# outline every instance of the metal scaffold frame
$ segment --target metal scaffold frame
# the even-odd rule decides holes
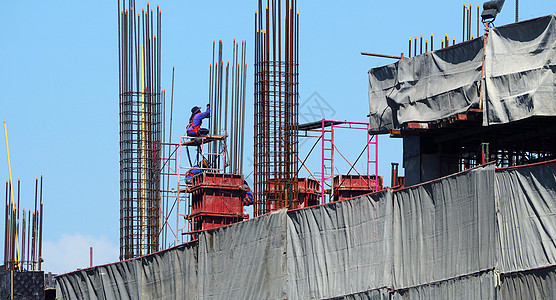
[[[335,153],[339,154],[342,159],[351,167],[345,175],[349,175],[352,170],[363,178],[369,190],[379,191],[381,184],[378,177],[378,136],[368,134],[368,127],[369,123],[365,122],[330,120],[322,119],[321,121],[300,125],[300,131],[306,131],[306,134],[301,137],[314,137],[318,138],[313,148],[320,142],[321,146],[321,176],[319,182],[320,183],[321,203],[323,204],[327,202],[325,196],[327,194],[325,186],[330,186],[330,200],[334,194],[334,185],[332,181],[335,175],[334,170]],[[366,133],[365,146],[363,150],[359,155],[354,163],[350,162],[335,143],[335,129],[365,130]],[[365,172],[357,170],[355,166],[364,153],[366,155]],[[312,149],[302,163],[302,167],[304,167],[310,172],[305,165],[305,162],[311,153]],[[312,135],[308,135],[309,132],[320,133],[318,136]],[[315,175],[311,174],[315,179]],[[339,185],[343,185],[341,181]],[[371,172],[374,171],[374,176]]]
[[[163,190],[163,199],[167,199],[174,198],[172,206],[164,205],[165,209],[162,212],[162,219],[163,225],[160,231],[164,236],[167,232],[166,228],[170,229],[175,239],[175,245],[180,244],[180,237],[193,230],[193,225],[188,217],[191,213],[191,203],[187,196],[189,191],[190,185],[185,181],[186,173],[192,168],[196,166],[204,172],[213,173],[223,173],[226,159],[227,157],[226,136],[222,136],[206,135],[208,136],[197,137],[181,136],[178,143],[161,143],[164,149],[163,153],[168,153],[168,157],[161,157],[162,166],[160,176],[166,176],[169,183],[171,175],[174,179],[178,190]],[[200,166],[200,162],[204,160],[217,163],[212,163],[207,167]],[[195,159],[191,160],[191,153],[188,147],[195,147]],[[175,227],[170,226],[171,218],[175,216]],[[215,152],[216,147],[211,146],[218,143],[222,146]],[[167,246],[163,243],[163,247]]]

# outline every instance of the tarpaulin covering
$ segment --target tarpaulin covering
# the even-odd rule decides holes
[[[391,250],[392,194],[391,189],[387,191],[354,199],[338,202],[312,209],[306,209],[288,212],[288,294],[291,299],[316,299],[333,297],[339,295],[356,293],[374,288],[390,286],[391,266]]]
[[[492,188],[494,181],[494,167],[491,165],[465,172],[396,192],[394,196],[393,262],[394,288],[398,289],[441,280],[492,268],[495,266],[495,251],[496,247],[494,194]]]
[[[556,14],[549,16],[491,29],[488,38],[485,60],[486,102],[486,113],[484,117],[484,125],[506,123],[534,116],[556,116]]]
[[[281,299],[286,298],[286,210],[282,209],[269,215],[223,228],[204,232],[199,236],[199,299]]]
[[[496,299],[496,276],[493,271],[488,271],[443,281],[437,282],[396,291],[392,295],[392,300],[414,300],[437,299]]]
[[[191,299],[197,295],[197,279],[196,260],[197,250],[195,245],[186,244],[171,249],[140,258],[78,271],[64,275],[56,277],[57,282],[56,289],[57,299]]]
[[[478,106],[481,81],[484,41],[482,37],[446,48],[426,53],[385,66],[371,69],[368,73],[369,77],[370,133],[375,134],[387,133],[407,122],[427,122],[442,119],[465,111],[472,107]],[[487,39],[485,61],[483,95],[486,99],[483,125],[505,123],[533,116],[556,116],[556,107],[554,97],[556,89],[556,14],[536,19],[491,29]]]
[[[499,295],[499,299],[510,300],[533,299],[554,299],[556,294],[556,269],[553,267],[549,268],[535,270],[515,273],[501,276],[501,283]]]
[[[390,293],[388,289],[386,288],[381,288],[383,289],[378,289],[366,291],[358,293],[340,296],[332,298],[324,298],[322,299],[353,300],[386,300],[390,299]]]
[[[556,222],[556,161],[537,165],[497,170],[491,164],[394,192],[390,190],[325,205],[287,212],[283,210],[226,227],[202,232],[197,243],[191,243],[140,258],[65,274],[57,277],[57,299],[320,299],[325,298],[352,299],[537,299],[554,294],[556,287],[556,235],[554,229]]]
[[[509,272],[532,269],[556,264],[556,162],[541,166],[530,166],[496,171],[495,186],[496,198],[499,202],[499,208],[498,223],[500,235],[501,251],[499,266],[500,272]]]
[[[483,43],[479,38],[447,49],[443,49],[423,54],[410,59],[402,59],[393,64],[369,70],[370,128],[373,133],[386,133],[393,128],[399,128],[400,124],[413,121],[428,121],[444,118],[459,112],[463,112],[479,101],[479,84],[481,75]]]

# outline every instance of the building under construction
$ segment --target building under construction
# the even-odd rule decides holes
[[[57,296],[61,299],[195,299],[199,298],[266,299],[526,299],[551,298],[556,292],[556,105],[556,14],[499,27],[489,25],[487,5],[482,14],[486,26],[475,28],[483,34],[473,39],[471,9],[464,6],[463,42],[456,44],[445,38],[440,49],[418,47],[417,38],[409,42],[409,56],[400,56],[395,63],[369,70],[369,123],[328,119],[306,124],[298,124],[298,72],[299,18],[296,1],[272,1],[269,6],[260,0],[255,16],[254,98],[255,218],[249,219],[243,206],[246,189],[242,169],[243,144],[241,107],[245,107],[246,45],[233,42],[231,66],[223,60],[225,42],[213,42],[213,61],[210,65],[209,106],[218,108],[211,118],[209,135],[197,137],[180,137],[179,141],[156,140],[160,129],[157,104],[164,103],[164,92],[157,83],[160,46],[148,24],[143,26],[144,38],[132,30],[141,17],[148,20],[161,14],[131,12],[134,2],[120,11],[121,40],[120,51],[120,102],[122,142],[121,261],[57,276]],[[391,186],[387,188],[378,172],[378,136],[384,134],[403,140],[405,178],[399,177],[394,166]],[[299,170],[307,165],[297,146],[299,137],[314,135],[321,147],[321,174],[308,170],[311,178],[299,178]],[[363,150],[354,162],[349,161],[334,142],[339,129],[364,131]],[[339,175],[334,166],[339,156],[351,167]],[[188,182],[185,171],[195,167],[203,171]],[[167,250],[168,237],[176,242]],[[355,167],[363,159],[364,171]],[[145,73],[152,77],[144,83]]]

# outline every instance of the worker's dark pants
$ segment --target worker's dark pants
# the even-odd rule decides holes
[[[188,132],[187,135],[191,137],[200,136],[204,136],[208,134],[209,132],[209,130],[205,128],[201,128],[196,132]]]

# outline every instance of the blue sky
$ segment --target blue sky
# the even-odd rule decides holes
[[[116,1],[3,1],[0,11],[0,25],[2,36],[0,51],[0,120],[7,121],[13,178],[22,180],[22,208],[30,208],[33,202],[34,179],[44,173],[44,245],[45,270],[59,273],[88,266],[88,246],[95,247],[95,264],[117,261],[119,250],[119,148],[117,10]],[[417,35],[454,36],[459,42],[462,32],[462,1],[300,1],[300,115],[312,119],[310,106],[326,107],[325,117],[340,120],[366,121],[369,110],[367,94],[368,85],[367,72],[370,68],[392,63],[393,60],[360,56],[361,51],[397,55],[407,52],[408,37]],[[163,87],[170,91],[172,66],[176,66],[174,121],[174,141],[185,127],[190,108],[194,105],[202,106],[207,103],[208,79],[208,66],[212,59],[212,41],[222,39],[227,46],[234,40],[247,40],[248,75],[247,80],[247,124],[252,124],[253,67],[253,16],[258,1],[163,1],[150,3],[160,5],[162,11]],[[380,140],[380,173],[388,184],[391,162],[401,162],[401,141],[382,136]],[[553,1],[520,2],[520,20],[554,13],[555,7]],[[503,25],[514,21],[515,1],[507,1],[495,24]],[[5,181],[9,178],[4,136],[0,150],[0,173]],[[348,136],[345,140],[345,152],[358,154],[364,145]],[[252,126],[246,126],[247,157],[252,153]],[[146,1],[137,1],[138,7],[146,7]],[[318,105],[314,101],[315,92],[320,96]],[[439,48],[439,37],[434,47]]]

